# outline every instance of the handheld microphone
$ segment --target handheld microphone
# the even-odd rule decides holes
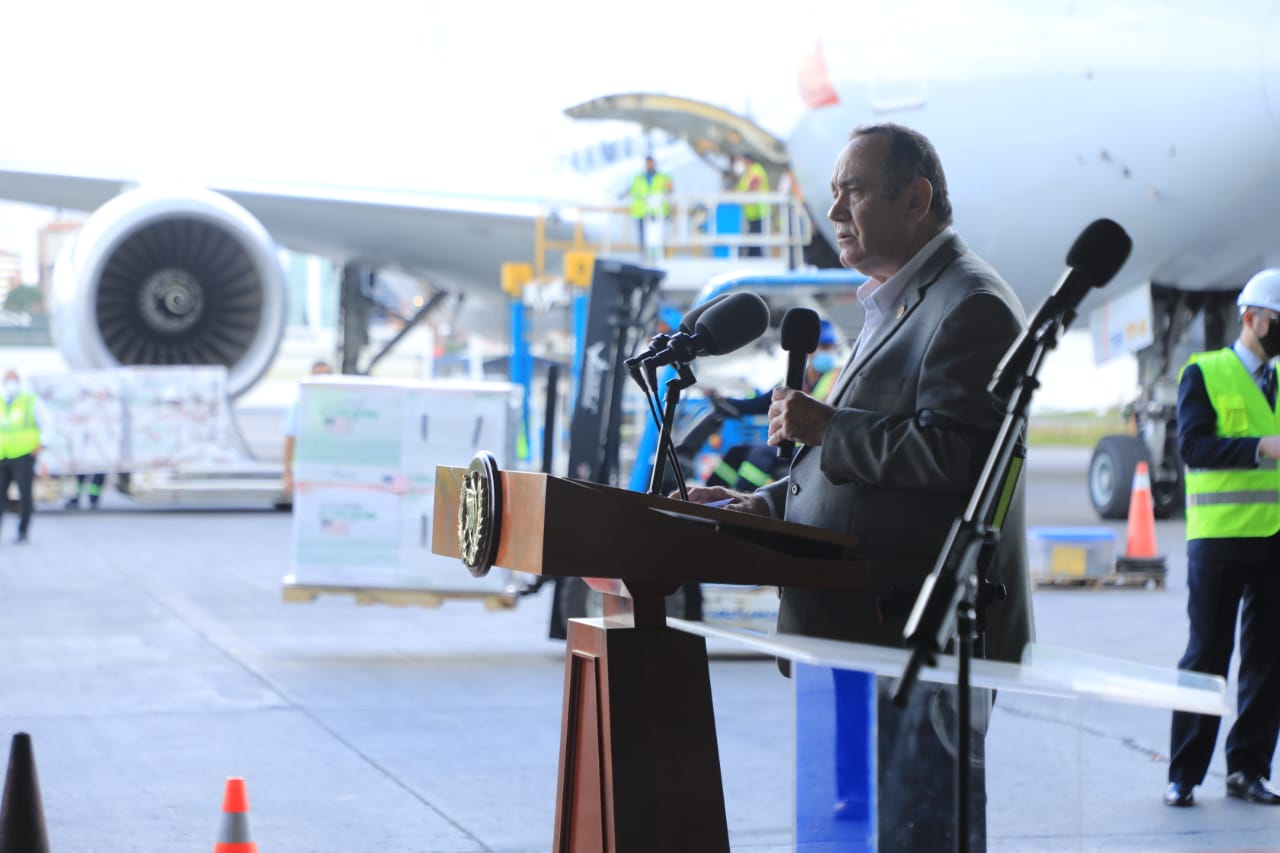
[[[786,378],[786,387],[799,390],[803,387],[804,374],[808,355],[816,350],[819,341],[821,329],[819,316],[814,310],[806,308],[791,308],[784,315],[781,326],[781,346],[788,354],[788,366]],[[788,440],[780,443],[777,449],[778,459],[790,458],[794,450],[794,442]]]
[[[1104,218],[1094,221],[1083,230],[1071,247],[1066,258],[1067,269],[1054,289],[1042,304],[1015,344],[1006,354],[997,368],[987,389],[1002,403],[1009,399],[1034,351],[1041,328],[1048,319],[1064,315],[1064,329],[1074,317],[1075,311],[1090,289],[1103,287],[1117,273],[1129,256],[1133,242],[1122,227],[1112,220]]]
[[[702,355],[722,355],[733,351],[759,338],[769,326],[769,308],[760,296],[747,290],[728,296],[722,301],[708,307],[696,320],[693,334],[681,333],[671,336],[664,350],[644,359],[645,368],[654,368],[673,363],[687,363]]]

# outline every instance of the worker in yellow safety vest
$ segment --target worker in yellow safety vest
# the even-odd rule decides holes
[[[735,189],[739,192],[761,193],[769,192],[770,188],[768,175],[763,167],[744,154],[736,154],[733,159],[733,172],[737,179]],[[770,205],[759,202],[750,202],[742,205],[745,233],[752,234],[762,234],[764,223],[770,214]],[[760,245],[744,246],[741,255],[758,257],[763,255],[763,249]]]
[[[1280,268],[1255,274],[1240,293],[1241,331],[1232,347],[1194,355],[1181,372],[1177,403],[1178,448],[1185,466],[1189,640],[1177,668],[1227,677],[1239,618],[1238,713],[1226,740],[1226,795],[1253,803],[1280,805],[1280,792],[1267,781],[1280,725],[1280,667],[1277,663],[1276,616],[1280,611],[1280,420],[1276,407],[1276,371],[1272,362],[1280,353]],[[1205,779],[1215,747],[1220,718],[1177,710],[1172,717],[1170,759],[1164,801],[1170,807],[1192,806],[1194,788]]]
[[[620,195],[620,199],[630,198],[630,214],[636,224],[638,240],[642,253],[646,252],[648,244],[659,242],[649,240],[647,235],[649,231],[654,230],[654,226],[667,220],[672,215],[669,198],[674,191],[674,182],[669,174],[657,170],[653,156],[645,156],[645,170],[634,177],[629,188]]]
[[[26,543],[33,509],[33,489],[36,457],[41,446],[40,413],[37,399],[34,394],[23,390],[19,376],[15,370],[8,370],[4,376],[0,402],[0,519],[2,519],[11,481],[16,483],[19,495],[20,517],[15,543]]]

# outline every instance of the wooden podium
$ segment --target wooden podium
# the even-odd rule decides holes
[[[492,473],[500,499],[490,521],[497,538],[491,564],[538,575],[581,578],[604,595],[604,619],[571,619],[568,634],[554,845],[556,853],[650,851],[729,851],[705,639],[667,627],[664,598],[686,581],[856,590],[867,586],[866,569],[854,559],[854,537],[821,529],[538,473],[504,471]],[[458,514],[467,468],[437,467],[431,549],[439,555],[460,555]]]

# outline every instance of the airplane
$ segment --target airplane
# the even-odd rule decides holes
[[[739,149],[764,162],[774,176],[792,173],[817,231],[808,257],[820,266],[832,266],[833,229],[825,217],[831,164],[854,125],[893,120],[925,132],[941,154],[961,236],[1009,280],[1030,313],[1061,274],[1066,249],[1083,226],[1104,215],[1120,223],[1134,239],[1133,253],[1112,284],[1088,298],[1081,312],[1116,305],[1122,296],[1141,290],[1146,304],[1117,345],[1137,350],[1141,392],[1132,408],[1138,435],[1105,437],[1090,460],[1090,498],[1103,517],[1124,517],[1136,462],[1149,460],[1157,514],[1174,511],[1182,493],[1173,411],[1179,348],[1199,315],[1206,348],[1230,342],[1237,324],[1233,296],[1252,273],[1279,258],[1272,224],[1280,220],[1276,147],[1280,113],[1280,16],[1269,0],[1210,7],[1185,0],[1147,0],[1122,4],[1088,0],[1048,7],[987,0],[958,4],[873,0],[861,3],[821,3],[803,20],[779,20],[778,44],[808,43],[798,68],[788,51],[721,33],[701,36],[720,61],[752,81],[753,116],[735,114],[726,96],[698,99],[706,74],[683,75],[686,99],[652,91],[653,63],[622,60],[606,73],[581,75],[573,87],[616,84],[615,95],[585,98],[568,111],[576,118],[627,121],[667,131],[713,165]],[[75,367],[122,362],[119,347],[147,327],[199,326],[189,312],[222,310],[223,329],[181,346],[198,357],[207,349],[226,361],[237,388],[253,384],[278,344],[283,301],[267,260],[275,243],[343,259],[392,264],[464,291],[493,291],[495,260],[527,259],[531,221],[549,198],[343,190],[286,183],[219,181],[184,188],[146,182],[141,174],[34,166],[0,158],[0,198],[72,209],[95,209],[57,290],[58,341]],[[195,250],[197,234],[236,258],[231,274],[187,264],[171,275],[165,261],[143,275],[130,272],[123,251],[145,236],[167,244],[167,259]],[[201,299],[193,282],[227,275],[229,300]],[[161,309],[110,315],[142,296]]]

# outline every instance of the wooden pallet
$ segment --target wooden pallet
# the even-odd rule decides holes
[[[305,584],[286,582],[282,588],[283,601],[293,603],[310,603],[322,595],[347,596],[353,597],[357,605],[367,606],[377,604],[400,607],[415,606],[438,608],[448,599],[465,600],[480,600],[487,610],[508,610],[516,607],[517,597],[515,593],[471,592],[354,586],[345,585]]]
[[[1165,589],[1166,573],[1130,572],[1114,572],[1110,574],[1084,577],[1062,576],[1037,577],[1032,579],[1036,588],[1078,588],[1089,589],[1112,588],[1147,589]]]

